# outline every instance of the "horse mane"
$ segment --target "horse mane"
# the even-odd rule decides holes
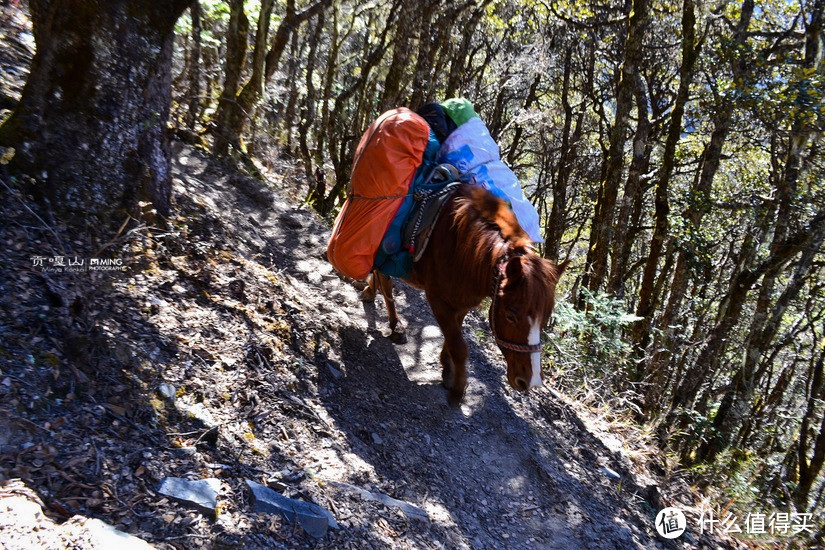
[[[505,255],[518,256],[516,270],[517,276],[509,276],[504,286],[519,295],[517,299],[522,303],[530,305],[526,314],[533,315],[547,311],[545,304],[554,304],[555,286],[567,263],[559,266],[544,260],[534,252],[531,239],[521,226],[508,204],[484,188],[476,185],[464,184],[458,190],[453,220],[453,227],[457,240],[456,259],[480,284],[491,284],[494,262]]]
[[[457,241],[457,259],[467,269],[471,269],[476,280],[490,280],[491,260],[502,257],[505,252],[513,253],[517,252],[526,253],[532,250],[532,241],[517,220],[508,204],[481,186],[470,184],[464,184],[458,187],[453,220],[453,228]]]
[[[517,283],[519,287],[514,291],[525,301],[521,302],[528,304],[525,314],[532,317],[539,315],[543,316],[555,308],[555,287],[566,265],[558,266],[548,261],[544,260],[538,255],[530,255],[521,258],[521,266],[523,274]],[[542,322],[548,321],[545,317]]]

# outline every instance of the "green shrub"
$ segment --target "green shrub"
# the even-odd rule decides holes
[[[615,377],[625,371],[631,356],[632,348],[625,335],[625,328],[640,318],[627,312],[623,302],[604,293],[594,294],[586,290],[581,290],[585,307],[579,310],[569,300],[557,303],[554,315],[555,322],[549,338],[551,348],[552,366],[551,379],[564,390],[573,395],[592,392],[595,387],[603,388],[622,387],[615,384]]]

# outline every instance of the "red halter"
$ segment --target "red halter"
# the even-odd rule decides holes
[[[525,353],[532,353],[541,351],[542,347],[541,343],[529,344],[521,344],[502,339],[496,334],[495,325],[495,310],[500,283],[505,267],[511,256],[506,252],[500,261],[499,261],[495,270],[489,320],[491,331],[495,341],[499,347],[507,350]],[[517,254],[511,257],[519,257],[524,254]]]

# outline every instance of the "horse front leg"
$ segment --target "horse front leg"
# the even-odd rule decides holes
[[[440,360],[442,368],[442,384],[448,391],[448,401],[450,405],[457,406],[463,399],[467,385],[467,376],[466,363],[468,355],[468,346],[462,334],[462,326],[466,311],[456,311],[441,301],[428,297],[433,313],[443,333],[444,341],[440,355]]]

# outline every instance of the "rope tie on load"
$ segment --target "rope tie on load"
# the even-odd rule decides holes
[[[423,206],[420,209],[414,223],[411,243],[411,249],[416,251],[420,227],[424,217],[426,204],[431,200],[446,195],[451,194],[460,183],[458,182],[454,182],[449,184],[440,191],[437,192],[423,191],[416,192],[413,196],[417,202],[421,202]]]
[[[439,218],[442,210],[452,194],[461,183],[459,179],[460,173],[455,167],[449,164],[442,164],[435,167],[422,185],[418,186],[412,195],[415,205],[403,233],[403,238],[413,256],[414,262],[421,258],[432,234],[432,230]]]

